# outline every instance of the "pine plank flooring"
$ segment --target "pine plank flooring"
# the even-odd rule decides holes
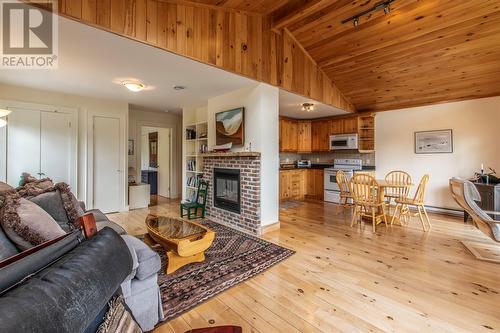
[[[408,227],[379,227],[374,235],[369,224],[350,228],[350,211],[334,204],[312,201],[286,205],[280,211],[281,229],[267,233],[262,238],[297,251],[295,255],[261,274],[236,286],[177,318],[157,328],[154,333],[184,332],[192,328],[230,324],[242,326],[244,332],[423,332],[455,333],[470,332],[500,332],[500,265],[476,260],[461,244],[462,240],[493,242],[470,224],[464,224],[460,219],[431,214],[433,229],[424,234],[418,220],[412,220]],[[131,234],[145,233],[144,219],[148,213],[179,215],[179,201],[160,199],[158,206],[110,215],[111,219],[122,225]]]

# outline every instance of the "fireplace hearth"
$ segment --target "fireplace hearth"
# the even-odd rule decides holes
[[[213,175],[213,190],[214,206],[225,210],[239,214],[241,210],[241,201],[240,178],[240,170],[238,169],[214,168]]]

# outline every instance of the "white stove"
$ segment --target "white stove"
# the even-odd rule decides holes
[[[338,203],[340,202],[340,189],[337,183],[336,178],[337,171],[340,170],[344,171],[346,175],[349,179],[353,177],[354,171],[362,170],[362,160],[358,159],[335,159],[333,168],[326,168],[324,171],[324,201]]]

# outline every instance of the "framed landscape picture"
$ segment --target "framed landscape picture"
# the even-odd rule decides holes
[[[216,113],[215,117],[216,123],[216,145],[223,145],[228,143],[232,143],[234,147],[234,145],[244,145],[244,107],[234,109],[217,113]]]
[[[446,130],[441,130],[425,131],[415,132],[415,153],[418,154],[446,153],[453,153],[453,133],[452,129],[444,129]]]

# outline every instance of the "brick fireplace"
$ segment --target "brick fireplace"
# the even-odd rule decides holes
[[[231,152],[229,153],[213,153],[203,155],[203,178],[208,181],[209,185],[207,200],[207,218],[220,223],[258,235],[261,234],[260,190],[261,186],[260,177],[261,158],[260,153],[254,152]]]

